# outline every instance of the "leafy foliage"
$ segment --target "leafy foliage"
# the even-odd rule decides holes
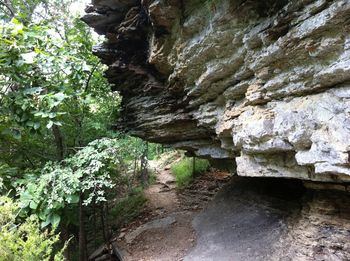
[[[91,52],[93,41],[88,30],[79,19],[73,19],[71,24],[65,26],[65,35],[63,39],[56,31],[55,24],[45,24],[47,23],[25,25],[13,18],[11,22],[0,25],[0,83],[2,87],[0,91],[0,139],[1,147],[5,155],[5,162],[10,163],[9,159],[18,158],[23,161],[22,151],[29,147],[41,152],[43,144],[56,144],[53,129],[60,127],[60,135],[64,137],[65,142],[62,149],[85,145],[96,137],[106,135],[110,119],[117,110],[120,100],[118,95],[110,91],[108,85],[102,75],[103,67]],[[32,155],[30,160],[27,152],[27,160],[32,165],[37,163],[38,157]],[[54,160],[56,147],[52,146],[48,157]],[[40,155],[40,162],[48,159]]]
[[[54,261],[64,260],[62,253],[62,251],[54,251],[55,245],[60,238],[52,232],[44,231],[46,232],[41,232],[39,228],[38,223],[35,217],[31,217],[22,223],[18,224],[16,222],[16,214],[18,211],[18,206],[10,198],[4,197],[0,197],[0,261],[31,260],[56,260]]]
[[[159,152],[155,144],[149,146],[143,140],[112,132],[112,125],[118,117],[121,98],[118,93],[112,91],[103,74],[105,68],[91,52],[97,37],[76,17],[70,13],[70,6],[78,1],[70,0],[51,0],[39,1],[8,0],[0,2],[0,167],[0,194],[10,196],[14,201],[17,221],[23,221],[10,226],[19,229],[16,235],[9,234],[7,239],[24,246],[20,250],[11,245],[13,256],[5,256],[10,260],[46,260],[50,252],[39,257],[39,253],[44,246],[39,242],[45,242],[48,252],[56,241],[54,234],[43,231],[57,226],[63,232],[73,227],[72,231],[76,235],[77,226],[84,226],[84,220],[78,220],[78,209],[91,216],[91,206],[102,209],[107,208],[106,200],[116,197],[119,188],[127,187],[126,191],[130,191],[137,183],[140,158],[144,155],[147,147],[152,157]],[[26,233],[32,233],[38,244],[28,241],[28,246],[34,247],[31,257],[25,238]],[[139,197],[132,205],[137,206],[141,201]],[[68,231],[65,240],[72,232]]]
[[[74,155],[60,162],[47,162],[44,167],[36,170],[28,170],[23,179],[18,180],[14,186],[18,192],[20,205],[22,209],[21,215],[28,216],[31,214],[35,214],[40,218],[42,227],[49,225],[58,225],[65,212],[72,207],[76,206],[79,201],[79,196],[81,192],[85,195],[83,204],[87,206],[93,203],[101,203],[107,201],[106,192],[117,184],[124,181],[120,171],[126,172],[133,165],[131,161],[125,161],[128,157],[141,155],[141,149],[143,148],[138,146],[140,142],[139,139],[128,137],[126,138],[104,138],[95,140],[80,150]],[[66,223],[70,221],[65,220]]]
[[[29,22],[35,9],[37,6],[41,1],[39,0],[25,1],[27,0],[3,0],[5,1],[0,1],[0,19],[5,21],[9,21],[12,18],[16,16],[20,18],[24,22]]]
[[[31,214],[35,214],[40,218],[42,227],[49,225],[58,225],[65,210],[72,205],[76,205],[79,201],[80,192],[85,192],[86,196],[83,205],[90,205],[93,201],[97,203],[106,201],[105,191],[114,186],[111,178],[111,174],[116,174],[118,163],[116,156],[121,145],[114,139],[103,138],[99,140],[95,140],[71,157],[66,159],[62,162],[49,162],[41,169],[27,173],[24,179],[20,181],[19,196],[20,207],[23,209],[22,214],[27,216]]]

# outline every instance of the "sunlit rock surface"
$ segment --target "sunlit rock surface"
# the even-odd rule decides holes
[[[236,159],[238,176],[288,177],[307,180],[339,182],[350,181],[350,0],[270,0],[266,1],[252,0],[191,0],[187,1],[173,0],[96,0],[86,8],[87,14],[83,20],[101,34],[105,34],[107,40],[93,50],[109,67],[106,73],[109,80],[124,97],[122,119],[117,125],[135,135],[153,141],[167,144],[193,152],[197,155],[221,159]]]

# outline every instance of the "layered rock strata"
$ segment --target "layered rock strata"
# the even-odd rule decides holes
[[[139,137],[185,149],[199,156],[221,159],[236,159],[238,175],[297,178],[307,180],[334,182],[350,182],[350,0],[345,0],[188,0],[94,0],[86,9],[87,15],[82,19],[99,33],[106,35],[106,41],[93,50],[108,67],[105,75],[123,97],[122,118],[118,126]]]

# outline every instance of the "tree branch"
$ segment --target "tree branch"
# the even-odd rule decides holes
[[[90,82],[93,74],[97,68],[98,66],[98,62],[93,68],[89,74],[89,75],[86,82],[84,90],[84,92],[87,92],[88,91]]]
[[[10,13],[10,18],[11,18],[15,17],[15,13],[13,9],[12,10],[12,6],[8,3],[5,3],[5,1],[0,1],[0,5],[4,6]]]

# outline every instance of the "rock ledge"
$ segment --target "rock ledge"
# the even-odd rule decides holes
[[[185,149],[199,156],[220,159],[236,159],[238,175],[295,178],[307,180],[333,182],[350,182],[350,0],[270,0],[266,1],[192,0],[188,1],[174,0],[93,0],[93,4],[87,7],[87,15],[82,19],[99,33],[106,35],[107,41],[95,47],[94,51],[108,67],[106,74],[109,80],[123,96],[122,120],[118,125],[132,134],[153,141]]]

